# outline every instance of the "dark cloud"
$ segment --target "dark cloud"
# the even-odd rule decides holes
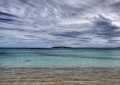
[[[108,38],[116,37],[120,36],[120,32],[115,30],[119,29],[120,28],[114,25],[112,25],[112,21],[111,21],[108,19],[102,16],[99,17],[99,18],[95,20],[94,25],[95,23],[95,28],[94,26],[95,30],[95,34],[96,34],[101,37]]]
[[[15,17],[18,17],[16,16],[15,15],[3,12],[0,11],[0,17],[3,16]]]
[[[120,10],[120,1],[117,2],[112,4],[111,6],[120,13],[119,8]]]
[[[76,38],[82,34],[83,34],[83,33],[75,31],[70,31],[72,32],[68,32],[60,33],[53,34],[51,35],[56,36],[67,37],[72,38]]]
[[[6,38],[5,37],[0,35],[0,39]]]
[[[0,18],[0,22],[12,22],[16,20],[10,19]]]
[[[8,28],[0,27],[0,30],[6,30],[17,31],[21,31],[22,32],[27,31],[27,30],[15,28]]]
[[[33,7],[35,6],[31,3],[29,3],[29,0],[20,0],[21,2],[28,5],[32,7]]]

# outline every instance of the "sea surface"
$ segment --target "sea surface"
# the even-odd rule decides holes
[[[111,68],[116,67],[120,67],[120,49],[114,50],[113,48],[112,50],[106,49],[0,49],[0,68],[79,68],[94,67]]]

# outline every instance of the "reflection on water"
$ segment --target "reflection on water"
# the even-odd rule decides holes
[[[0,67],[3,68],[12,68],[16,67],[21,68],[21,67],[32,68],[47,68],[45,67],[54,68],[68,68],[85,67],[120,67],[120,50],[105,50],[81,49],[0,49]]]

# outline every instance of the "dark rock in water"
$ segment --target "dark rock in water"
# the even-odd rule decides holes
[[[31,60],[27,60],[25,61],[29,61]]]

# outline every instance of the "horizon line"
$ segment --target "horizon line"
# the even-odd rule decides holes
[[[13,49],[11,48],[15,49],[13,48],[18,49],[120,49],[120,47],[75,47],[63,48],[58,48],[48,47],[0,47],[1,50],[2,48],[4,48],[2,49],[7,48],[5,49],[9,48]]]

